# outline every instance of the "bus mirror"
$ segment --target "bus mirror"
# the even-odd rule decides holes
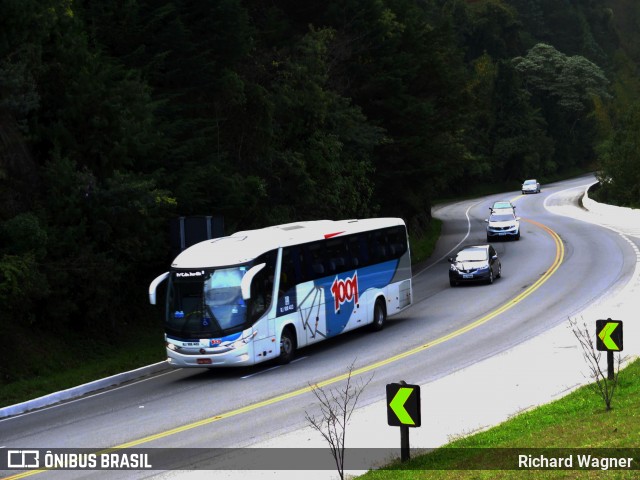
[[[250,297],[250,289],[251,283],[256,274],[260,272],[266,265],[264,262],[260,264],[256,265],[249,269],[243,277],[241,281],[241,286],[240,284],[243,299],[247,301]]]
[[[149,287],[149,300],[151,305],[156,305],[156,290],[158,285],[162,282],[169,276],[169,272],[165,272],[156,278],[152,281]]]

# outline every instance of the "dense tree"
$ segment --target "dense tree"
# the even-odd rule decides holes
[[[640,131],[640,102],[636,101],[626,106],[618,121],[619,123],[610,136],[600,147],[600,170],[598,176],[601,183],[601,188],[598,192],[599,200],[607,202],[636,208],[640,208],[640,143],[638,139]]]
[[[428,223],[432,200],[462,192],[482,182],[521,180],[525,176],[554,174],[573,165],[588,165],[599,141],[603,180],[630,194],[620,200],[637,206],[636,150],[637,108],[629,108],[640,92],[637,76],[637,21],[640,9],[634,0],[473,0],[327,0],[262,2],[258,0],[130,0],[116,4],[91,0],[6,0],[0,3],[0,304],[0,330],[23,329],[63,337],[73,332],[100,332],[99,339],[115,338],[122,323],[146,316],[144,286],[168,261],[167,223],[173,215],[222,213],[229,231],[303,219],[395,215],[405,218],[414,232]],[[10,322],[19,315],[25,325]]]
[[[467,156],[462,139],[465,71],[461,52],[457,49],[451,24],[433,1],[417,3],[404,0],[371,2],[359,0],[345,2],[330,2],[324,20],[338,30],[333,63],[334,82],[339,89],[347,88],[355,103],[360,106],[367,118],[385,132],[384,142],[374,151],[375,179],[375,197],[380,201],[382,214],[403,216],[415,226],[429,219],[431,200],[446,191],[453,183],[462,179]]]
[[[113,306],[120,299],[124,305],[134,299],[129,288],[124,287],[124,294],[114,296],[114,286],[138,283],[145,277],[146,268],[131,269],[135,264],[164,257],[165,241],[157,242],[158,235],[149,236],[149,231],[163,226],[169,214],[152,179],[140,180],[135,186],[139,198],[145,198],[152,204],[145,209],[123,190],[131,175],[119,174],[118,170],[140,168],[155,151],[158,138],[149,90],[135,71],[129,71],[90,46],[81,19],[74,13],[72,2],[51,0],[27,5],[15,18],[25,18],[25,29],[2,42],[3,73],[2,120],[0,179],[4,186],[0,228],[4,240],[0,249],[0,296],[6,308],[3,313],[19,312],[21,318],[30,319],[33,327],[58,331],[68,324],[78,328],[99,328],[105,320],[115,321]],[[129,257],[122,255],[126,248],[113,249],[126,240],[130,249]],[[110,216],[113,229],[107,231],[102,227]],[[126,220],[127,211],[133,216],[131,221]],[[24,46],[11,43],[25,40]],[[100,197],[99,203],[91,203],[96,196]],[[31,25],[42,27],[36,33]]]
[[[510,61],[504,60],[493,62],[490,56],[486,54],[475,62],[474,75],[470,84],[471,96],[474,100],[475,124],[471,132],[472,151],[476,152],[478,160],[478,168],[475,174],[477,178],[501,182],[528,177],[542,176],[556,171],[557,166],[553,161],[553,140],[547,136],[544,117],[530,103],[530,94],[524,89],[519,75]]]
[[[522,27],[516,10],[502,0],[486,0],[470,4],[465,37],[464,42],[467,48],[467,59],[472,60],[485,53],[500,59],[511,58],[520,54],[522,49],[520,35]]]
[[[372,177],[371,151],[380,141],[379,130],[367,124],[364,115],[347,100],[328,88],[328,52],[335,33],[329,29],[317,30],[311,29],[292,50],[280,53],[284,58],[273,65],[269,99],[272,106],[273,143],[262,160],[258,160],[256,170],[269,179],[267,183],[267,204],[274,210],[264,212],[269,221],[288,221],[298,218],[340,218],[369,215],[376,209],[371,197],[373,184]]]
[[[541,0],[505,0],[517,9],[521,20],[527,32],[524,38],[529,47],[533,47],[537,43],[543,43],[550,44],[568,55],[580,55],[603,66],[608,62],[609,56],[615,50],[618,40],[616,32],[612,22],[612,11],[608,3],[616,3],[611,1],[577,0],[573,1]],[[633,0],[622,0],[622,2],[633,2]]]
[[[534,105],[542,109],[549,126],[549,135],[554,138],[556,145],[555,162],[562,167],[570,167],[576,165],[585,165],[594,158],[593,145],[588,138],[594,134],[595,126],[589,115],[594,111],[594,98],[605,98],[609,96],[607,89],[608,81],[602,70],[598,66],[581,56],[575,55],[570,57],[563,54],[550,45],[538,44],[523,57],[518,57],[513,60],[516,69],[523,77],[525,86],[532,95]]]

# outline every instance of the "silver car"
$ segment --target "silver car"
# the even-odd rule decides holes
[[[522,185],[522,194],[533,193],[540,193],[540,183],[536,182],[538,181],[534,179],[527,179]]]
[[[500,209],[498,210],[493,210],[489,218],[484,220],[488,223],[486,230],[487,241],[491,241],[497,238],[512,238],[516,240],[520,240],[520,218],[515,215],[513,209]]]

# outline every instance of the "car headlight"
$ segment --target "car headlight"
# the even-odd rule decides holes
[[[478,271],[482,271],[487,270],[489,269],[489,265],[484,265],[482,266],[477,268]]]
[[[457,271],[457,269],[454,264],[450,264],[450,270],[453,271]]]

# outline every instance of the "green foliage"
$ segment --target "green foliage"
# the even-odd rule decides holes
[[[41,260],[46,256],[47,250],[47,234],[40,224],[38,217],[32,213],[24,213],[4,222],[0,227],[0,244],[5,246],[1,249],[20,255],[29,253],[33,253],[34,258]]]
[[[514,58],[514,64],[516,68],[524,77],[526,86],[532,93],[542,96],[552,96],[558,106],[570,116],[581,116],[589,107],[591,96],[608,97],[606,89],[608,81],[600,68],[595,64],[580,56],[567,57],[552,46],[544,44],[539,44],[530,49],[525,57]]]
[[[527,33],[525,37],[529,47],[541,42],[552,45],[559,50],[570,55],[581,55],[601,65],[608,63],[608,58],[615,49],[618,41],[617,34],[612,21],[613,15],[611,8],[612,4],[619,3],[614,0],[600,1],[579,0],[574,2],[560,2],[556,0],[505,0],[510,4],[514,6],[520,14],[520,19]],[[622,2],[633,2],[633,0],[622,0]]]
[[[35,313],[32,308],[33,302],[44,299],[49,292],[47,277],[43,275],[40,263],[46,256],[48,239],[46,232],[35,215],[31,213],[23,213],[0,224],[0,303],[2,307],[2,315],[0,315],[0,327],[11,318],[17,316],[31,323],[35,322]]]
[[[514,58],[513,63],[517,72],[522,76],[525,86],[531,94],[533,104],[541,109],[549,126],[548,134],[555,140],[556,146],[555,162],[566,167],[577,165],[584,165],[593,158],[593,145],[589,138],[595,135],[596,126],[591,116],[595,109],[594,99],[605,99],[609,97],[607,89],[608,81],[601,68],[581,56],[567,56],[548,44],[537,44],[523,57]]]
[[[35,330],[88,332],[115,339],[125,323],[146,314],[144,287],[168,262],[167,221],[174,215],[223,214],[228,231],[304,219],[397,215],[406,219],[413,231],[429,229],[431,199],[461,193],[483,182],[511,182],[532,175],[549,175],[591,162],[595,143],[607,139],[602,150],[603,176],[637,181],[625,172],[635,164],[631,139],[635,121],[626,108],[638,95],[636,29],[639,7],[630,0],[558,2],[553,0],[424,0],[341,0],[267,3],[256,0],[133,0],[119,3],[61,0],[6,0],[0,3],[0,293],[9,311],[21,313]]]
[[[545,121],[537,110],[534,110],[529,101],[529,95],[520,85],[518,76],[510,62],[500,62],[495,87],[494,103],[497,107],[495,133],[497,140],[493,146],[493,157],[500,170],[506,173],[502,179],[512,178],[521,179],[533,176],[542,176],[555,172],[556,168],[552,161],[554,149],[553,142],[547,135]]]
[[[35,313],[31,307],[32,303],[46,297],[49,292],[46,277],[39,271],[38,264],[33,253],[28,253],[21,255],[1,254],[0,259],[0,304],[2,304],[2,319],[0,323],[7,327],[10,319],[19,318],[31,324],[35,322]]]
[[[110,326],[117,333],[116,325],[124,320],[111,313],[137,304],[135,285],[145,282],[150,270],[165,257],[165,240],[161,232],[171,215],[175,213],[175,201],[168,192],[156,188],[153,181],[139,174],[114,172],[113,176],[100,181],[85,167],[79,170],[73,161],[62,158],[49,163],[44,173],[50,200],[46,210],[50,242],[57,247],[50,254],[45,265],[47,275],[51,278],[52,297],[49,303],[47,322],[41,326],[48,328],[55,324],[69,324],[79,329],[102,328],[105,319],[111,319]]]
[[[386,1],[370,2],[354,0],[347,2],[330,2],[325,20],[337,30],[334,58],[337,85],[349,85],[352,98],[371,122],[384,130],[384,139],[373,152],[376,186],[373,194],[381,202],[381,214],[403,216],[411,223],[424,221],[430,217],[430,202],[434,195],[446,190],[463,175],[463,165],[468,155],[462,142],[464,90],[463,53],[457,49],[452,29],[435,2]]]
[[[575,455],[577,449],[617,449],[631,451],[638,442],[640,407],[636,398],[640,391],[640,362],[636,360],[620,371],[618,400],[619,406],[609,411],[603,410],[601,400],[593,394],[591,385],[584,386],[553,402],[521,413],[490,429],[456,439],[441,447],[422,455],[416,455],[407,463],[394,462],[382,468],[370,471],[361,477],[362,480],[377,479],[381,480],[402,478],[413,479],[482,479],[561,478],[602,478],[633,479],[638,476],[634,468],[612,472],[587,472],[583,470],[541,469],[533,471],[531,475],[523,475],[522,469],[514,468],[518,456],[504,453],[510,451],[518,454],[527,449],[554,449],[556,457]]]
[[[620,124],[606,141],[600,146],[600,170],[598,176],[601,183],[601,187],[597,194],[600,201],[636,208],[640,208],[640,144],[637,139],[640,131],[640,102],[636,101],[626,108],[620,119]]]
[[[485,0],[477,2],[469,4],[469,13],[468,24],[465,30],[465,44],[468,45],[467,52],[467,59],[472,60],[484,54],[488,54],[492,57],[502,59],[511,58],[518,55],[522,48],[520,36],[521,26],[517,10],[501,0]]]
[[[374,208],[371,204],[372,186],[371,174],[373,170],[370,158],[372,150],[380,141],[380,130],[367,124],[361,110],[327,87],[328,52],[335,33],[329,29],[318,30],[310,29],[283,61],[274,65],[274,79],[271,89],[270,101],[273,106],[272,126],[274,143],[268,152],[266,162],[255,166],[267,180],[268,203],[276,208],[273,216],[265,212],[270,221],[289,221],[299,218],[341,218],[370,215]]]

